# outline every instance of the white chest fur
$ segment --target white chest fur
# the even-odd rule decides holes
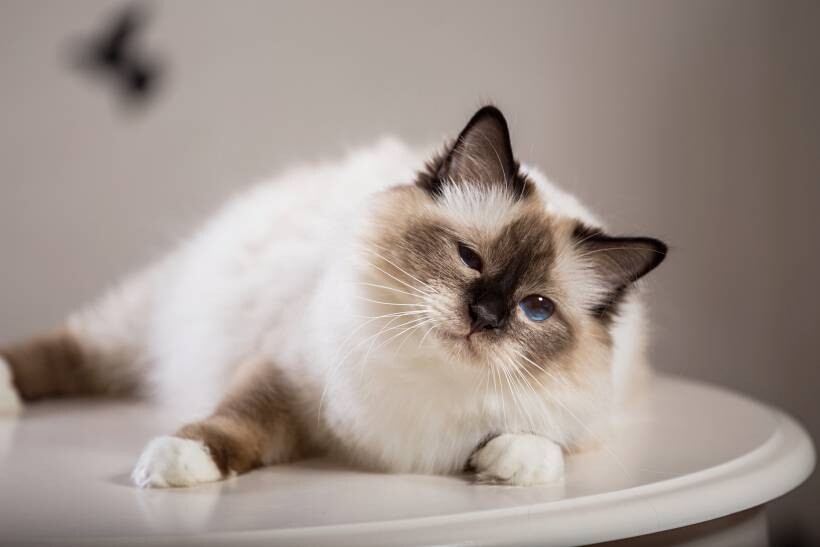
[[[514,389],[501,375],[490,376],[480,367],[469,369],[418,348],[423,331],[397,338],[401,351],[393,343],[372,351],[368,357],[354,354],[343,366],[336,366],[350,328],[334,324],[328,317],[344,318],[351,299],[337,293],[345,281],[333,277],[348,275],[332,257],[349,242],[349,234],[339,230],[357,215],[352,205],[383,186],[409,181],[421,158],[404,147],[392,142],[354,156],[344,164],[303,170],[252,190],[230,204],[174,258],[174,274],[166,284],[152,329],[151,353],[158,363],[154,376],[161,398],[181,403],[196,418],[216,404],[238,358],[263,344],[272,361],[291,370],[295,377],[314,386],[312,405],[321,404],[328,435],[339,440],[346,452],[370,466],[394,470],[425,472],[452,472],[462,468],[477,445],[489,435],[505,432],[535,432],[566,446],[584,432],[600,404],[574,398],[572,391],[531,388]],[[613,334],[612,374],[618,379],[638,364],[641,344],[631,343],[637,337],[628,329]],[[552,186],[541,174],[529,173],[544,194],[549,209],[574,217],[595,220],[575,199]],[[639,319],[639,306],[621,316],[627,328]],[[608,379],[601,379],[602,386],[609,387]]]
[[[599,405],[589,405],[590,390],[578,398],[571,391],[558,389],[550,394],[548,386],[523,383],[498,371],[493,373],[487,367],[471,366],[448,360],[422,328],[374,349],[367,341],[370,335],[359,331],[358,341],[343,341],[328,345],[337,348],[332,357],[319,357],[324,363],[323,382],[325,386],[321,407],[322,419],[331,435],[347,457],[366,467],[392,471],[432,473],[450,473],[462,470],[475,450],[487,438],[504,433],[535,433],[565,446],[590,433],[602,410],[601,404],[610,388],[609,382],[602,378]]]

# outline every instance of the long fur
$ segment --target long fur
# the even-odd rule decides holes
[[[571,237],[576,224],[601,228],[601,222],[576,199],[555,186],[535,168],[519,167],[526,184],[526,198],[492,186],[451,183],[436,189],[435,200],[413,182],[428,156],[393,139],[384,139],[373,146],[352,153],[344,160],[294,169],[251,188],[233,199],[177,250],[108,293],[102,300],[71,316],[58,338],[79,346],[78,367],[91,372],[100,390],[140,389],[180,413],[180,419],[204,418],[226,398],[249,360],[276,376],[280,392],[287,385],[289,415],[303,432],[305,445],[340,454],[363,466],[382,470],[445,473],[460,471],[489,436],[507,432],[536,433],[569,450],[597,438],[617,402],[625,400],[646,372],[644,311],[636,291],[624,292],[616,315],[604,322],[588,313],[604,288],[592,257]],[[471,355],[461,340],[449,340],[443,331],[462,328],[454,288],[399,265],[412,244],[403,242],[410,225],[437,226],[438,220],[480,242],[493,239],[523,214],[539,220],[550,234],[550,279],[559,298],[567,343],[559,349],[537,345],[531,326],[515,341]],[[536,362],[530,346],[552,352],[549,362]],[[436,261],[450,261],[445,248],[428,245]],[[19,352],[4,351],[5,358],[21,371]]]

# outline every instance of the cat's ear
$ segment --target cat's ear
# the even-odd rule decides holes
[[[665,259],[668,250],[667,245],[657,239],[649,237],[615,237],[607,235],[600,231],[579,224],[574,233],[575,242],[580,254],[596,271],[600,279],[605,285],[605,297],[601,303],[602,309],[614,304],[627,287],[653,270]]]
[[[484,185],[504,185],[512,190],[517,197],[524,193],[525,182],[518,172],[518,165],[513,154],[508,126],[503,114],[494,106],[485,106],[475,113],[444,156],[432,178],[428,190],[435,194],[439,193],[441,185],[450,181]]]

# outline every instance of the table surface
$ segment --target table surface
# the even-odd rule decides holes
[[[380,474],[355,471],[321,460],[267,468],[228,481],[179,490],[140,490],[129,484],[129,470],[146,441],[175,427],[168,417],[145,404],[105,401],[63,401],[30,406],[18,420],[0,420],[0,541],[114,545],[188,543],[192,545],[321,545],[328,544],[385,545],[460,543],[569,545],[631,537],[705,521],[757,506],[786,493],[806,479],[814,467],[814,451],[810,438],[794,420],[776,409],[713,386],[658,375],[649,396],[631,418],[623,420],[601,449],[568,457],[564,484],[523,488],[471,484],[470,478]]]

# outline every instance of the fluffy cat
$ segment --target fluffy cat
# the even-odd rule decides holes
[[[189,486],[320,453],[332,453],[362,467],[393,472],[456,473],[471,468],[480,480],[519,485],[539,484],[562,479],[564,453],[591,441],[645,371],[643,311],[634,283],[664,260],[667,246],[654,238],[607,236],[598,220],[572,197],[514,159],[506,120],[496,107],[484,107],[475,114],[458,137],[430,160],[390,139],[336,163],[297,169],[240,194],[176,251],[70,318],[55,332],[0,349],[0,405],[13,410],[19,393],[24,401],[53,396],[142,391],[176,407],[194,420],[172,435],[150,441],[132,473],[136,484],[143,487]]]

